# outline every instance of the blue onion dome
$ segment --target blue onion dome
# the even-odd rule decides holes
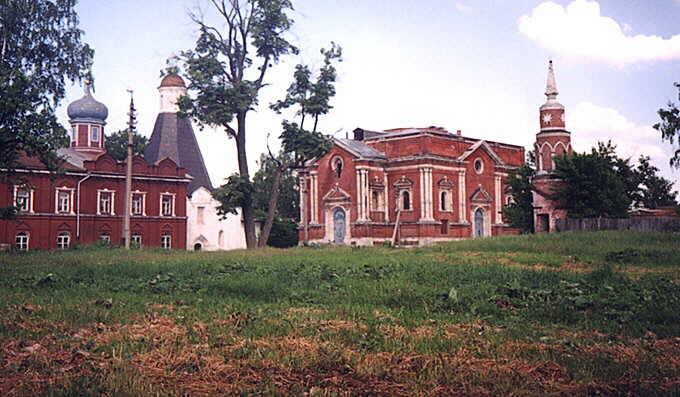
[[[108,115],[108,109],[104,104],[97,101],[91,96],[91,83],[86,81],[85,95],[81,98],[71,103],[67,109],[67,114],[71,120],[80,120],[89,121],[104,122]]]

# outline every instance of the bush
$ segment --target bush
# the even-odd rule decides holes
[[[298,230],[298,225],[294,220],[287,218],[275,218],[272,227],[267,244],[267,245],[278,248],[287,248],[297,246],[299,241]]]

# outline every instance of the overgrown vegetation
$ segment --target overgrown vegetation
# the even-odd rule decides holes
[[[372,395],[377,396],[462,395],[673,395],[680,392],[680,325],[676,311],[680,304],[680,255],[677,234],[605,232],[532,235],[470,240],[425,248],[304,248],[212,253],[142,251],[96,248],[53,253],[3,254],[0,258],[0,395],[291,395]]]

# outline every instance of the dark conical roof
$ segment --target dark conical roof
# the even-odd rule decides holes
[[[189,119],[179,117],[177,113],[162,112],[158,114],[150,141],[145,152],[145,157],[148,162],[155,163],[167,157],[177,163],[180,167],[184,167],[193,178],[188,187],[188,194],[192,193],[201,186],[212,191],[212,185],[199,147]]]

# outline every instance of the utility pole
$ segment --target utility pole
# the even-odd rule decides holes
[[[133,90],[126,90],[130,93],[131,97],[129,113],[128,129],[127,162],[126,178],[125,201],[124,223],[123,238],[125,244],[125,249],[130,249],[130,241],[131,237],[130,226],[131,202],[132,178],[133,135],[136,123],[136,111],[133,100]]]

